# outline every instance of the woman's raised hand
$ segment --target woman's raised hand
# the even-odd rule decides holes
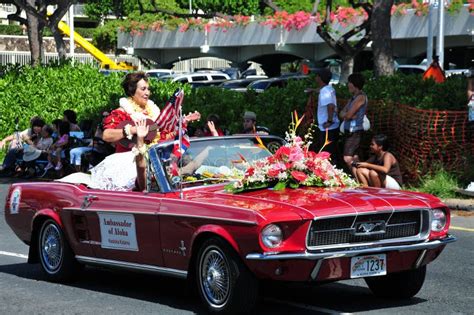
[[[146,122],[146,119],[144,119],[136,121],[136,133],[138,138],[145,138],[147,135],[149,131],[149,127]]]
[[[215,127],[215,125],[213,121],[209,120],[207,123],[209,130],[213,136],[218,136],[218,133]]]

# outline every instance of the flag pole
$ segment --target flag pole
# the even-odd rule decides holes
[[[178,146],[178,150],[181,154],[179,164],[180,172],[182,168],[183,157],[183,154],[181,153],[182,147],[182,126],[183,122],[182,107],[180,103],[179,108],[179,116],[178,129],[179,135]],[[182,185],[182,178],[179,183],[180,191],[180,199],[184,199],[184,197]]]

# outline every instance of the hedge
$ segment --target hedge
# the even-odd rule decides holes
[[[53,64],[34,68],[27,66],[10,66],[0,70],[5,74],[0,79],[0,137],[4,137],[14,131],[14,119],[19,116],[21,129],[26,128],[30,117],[39,115],[49,122],[61,116],[62,111],[69,108],[77,111],[79,119],[98,119],[102,111],[115,108],[123,94],[120,84],[123,78],[123,73],[114,73],[106,77],[91,65],[72,65],[65,63],[60,65]],[[284,135],[291,118],[290,114],[294,109],[303,114],[308,96],[303,92],[306,87],[315,85],[315,80],[311,78],[306,81],[290,81],[286,88],[273,88],[259,95],[253,92],[241,93],[225,90],[216,87],[192,89],[186,85],[185,92],[184,112],[199,110],[203,117],[216,112],[221,118],[222,125],[226,127],[233,133],[241,131],[243,111],[251,110],[257,113],[258,124],[269,127],[273,134]],[[466,80],[462,77],[451,77],[443,84],[436,84],[431,81],[423,81],[415,76],[396,75],[392,77],[375,79],[368,77],[365,89],[370,99],[380,99],[389,102],[398,102],[419,108],[432,108],[442,110],[466,110]],[[151,80],[152,99],[161,107],[179,84],[158,82]],[[348,98],[347,87],[336,86],[338,97]]]

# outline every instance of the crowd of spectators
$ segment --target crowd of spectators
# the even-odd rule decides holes
[[[42,177],[54,170],[57,176],[62,176],[66,172],[76,170],[86,170],[96,162],[93,157],[84,155],[89,151],[93,151],[105,155],[110,153],[112,146],[104,142],[100,137],[101,129],[100,123],[93,133],[91,120],[85,120],[78,124],[76,112],[70,109],[63,111],[63,119],[55,119],[48,124],[40,117],[35,116],[30,119],[30,127],[22,131],[18,130],[0,141],[0,149],[7,148],[7,152],[0,169],[0,176],[30,177]],[[95,137],[89,136],[95,132]]]

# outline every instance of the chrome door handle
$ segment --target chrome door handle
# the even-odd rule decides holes
[[[94,195],[87,195],[85,196],[84,197],[83,202],[81,206],[81,209],[84,210],[90,206],[93,200],[98,200],[98,197]]]

